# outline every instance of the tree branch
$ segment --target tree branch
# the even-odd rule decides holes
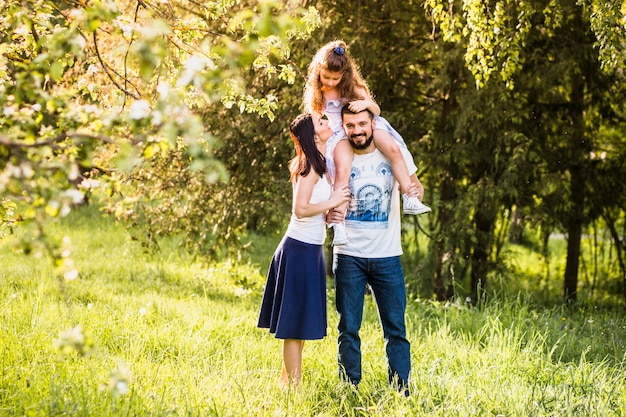
[[[125,94],[132,97],[137,100],[141,99],[140,95],[135,94],[128,90],[117,82],[110,73],[112,72],[119,77],[124,79],[126,84],[130,83],[127,78],[122,76],[118,74],[113,70],[108,67],[103,61],[98,48],[97,38],[97,34],[95,31],[93,34],[94,50],[99,62],[101,65],[107,76],[116,87]],[[132,86],[136,89],[134,85]]]
[[[63,133],[47,140],[36,141],[32,143],[29,143],[12,140],[4,136],[0,135],[0,144],[12,148],[36,148],[40,147],[51,146],[56,149],[61,148],[59,143],[67,138],[81,138],[98,140],[104,142],[113,144],[117,142],[105,135],[92,134],[80,133],[76,132],[74,133]]]

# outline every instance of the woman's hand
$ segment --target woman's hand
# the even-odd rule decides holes
[[[350,200],[350,191],[348,185],[345,185],[337,190],[333,190],[329,199],[333,202],[333,206],[336,207],[342,205]]]

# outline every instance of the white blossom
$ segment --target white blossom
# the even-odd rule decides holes
[[[86,75],[93,75],[99,72],[99,67],[93,64],[90,64],[87,69],[86,73],[88,74]]]
[[[131,119],[138,120],[145,118],[149,115],[150,111],[150,107],[149,103],[145,100],[139,100],[132,103],[130,110],[130,115]]]
[[[3,112],[4,116],[9,117],[13,116],[16,112],[17,109],[15,105],[10,105],[12,106],[5,106],[3,110]]]
[[[29,32],[29,30],[27,26],[23,24],[18,26],[14,29],[14,34],[21,36],[26,36]]]
[[[70,281],[74,280],[78,277],[79,273],[75,268],[64,273],[64,278],[66,281]]]
[[[77,35],[78,36],[74,36],[70,41],[71,44],[76,46],[80,49],[84,49],[86,46],[86,42],[83,36]]]
[[[84,199],[84,194],[82,191],[75,189],[68,189],[63,192],[62,195],[63,196],[69,199],[73,204],[77,204],[81,203]]]
[[[162,99],[166,99],[168,97],[170,90],[170,86],[167,84],[163,83],[159,83],[156,89]]]
[[[25,178],[31,178],[33,177],[35,173],[30,164],[26,162],[24,162],[20,164],[20,168],[21,176]]]
[[[162,118],[162,113],[159,111],[154,111],[152,115],[152,124],[156,126],[157,126],[161,125],[163,121]]]

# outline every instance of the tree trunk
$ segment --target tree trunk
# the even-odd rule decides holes
[[[471,259],[471,284],[472,298],[475,303],[480,303],[483,297],[484,290],[487,286],[487,274],[489,270],[488,262],[490,253],[493,236],[492,232],[494,227],[495,217],[488,212],[492,211],[478,206],[474,219],[476,230],[477,241],[474,247]]]
[[[607,213],[604,217],[604,220],[610,232],[612,238],[615,244],[616,253],[618,261],[622,275],[622,294],[626,301],[626,266],[623,255],[625,247],[623,239],[621,239],[615,225],[615,221],[610,214]]]
[[[576,166],[570,169],[572,195],[571,199],[572,205],[572,211],[567,226],[567,234],[568,238],[567,249],[567,257],[564,278],[564,302],[575,302],[577,299],[577,290],[582,228],[582,221],[584,214],[584,194],[575,190],[584,190],[584,178],[580,167]]]
[[[570,145],[569,167],[570,179],[571,210],[566,223],[568,237],[566,266],[564,276],[564,301],[569,303],[577,301],[577,291],[582,229],[584,218],[585,188],[585,177],[583,169],[587,144],[585,137],[583,106],[584,102],[584,79],[580,77],[573,81],[571,99],[572,106],[571,117],[573,130],[572,141]]]
[[[454,298],[454,277],[452,269],[454,258],[455,250],[450,248],[451,244],[448,233],[440,233],[440,237],[436,243],[435,275],[434,278],[433,290],[438,301],[446,301]],[[454,180],[450,174],[445,174],[445,178],[442,180],[440,188],[440,201],[438,213],[439,217],[439,223],[444,231],[454,221],[454,214],[448,203],[454,200],[456,194]]]
[[[524,232],[523,213],[519,207],[513,208],[513,210],[509,233],[509,239],[511,243],[522,244],[524,236]]]

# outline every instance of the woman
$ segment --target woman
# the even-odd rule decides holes
[[[283,386],[298,386],[301,381],[302,353],[305,340],[322,339],[326,334],[327,323],[326,300],[326,267],[324,257],[324,244],[326,233],[325,212],[349,201],[350,194],[347,185],[333,192],[328,178],[325,159],[326,143],[333,133],[326,118],[307,113],[299,115],[290,125],[290,135],[294,143],[296,155],[289,163],[290,179],[293,185],[292,215],[285,235],[276,249],[269,267],[258,323],[259,327],[266,328],[278,338],[283,340],[282,352],[283,360],[280,382]]]

